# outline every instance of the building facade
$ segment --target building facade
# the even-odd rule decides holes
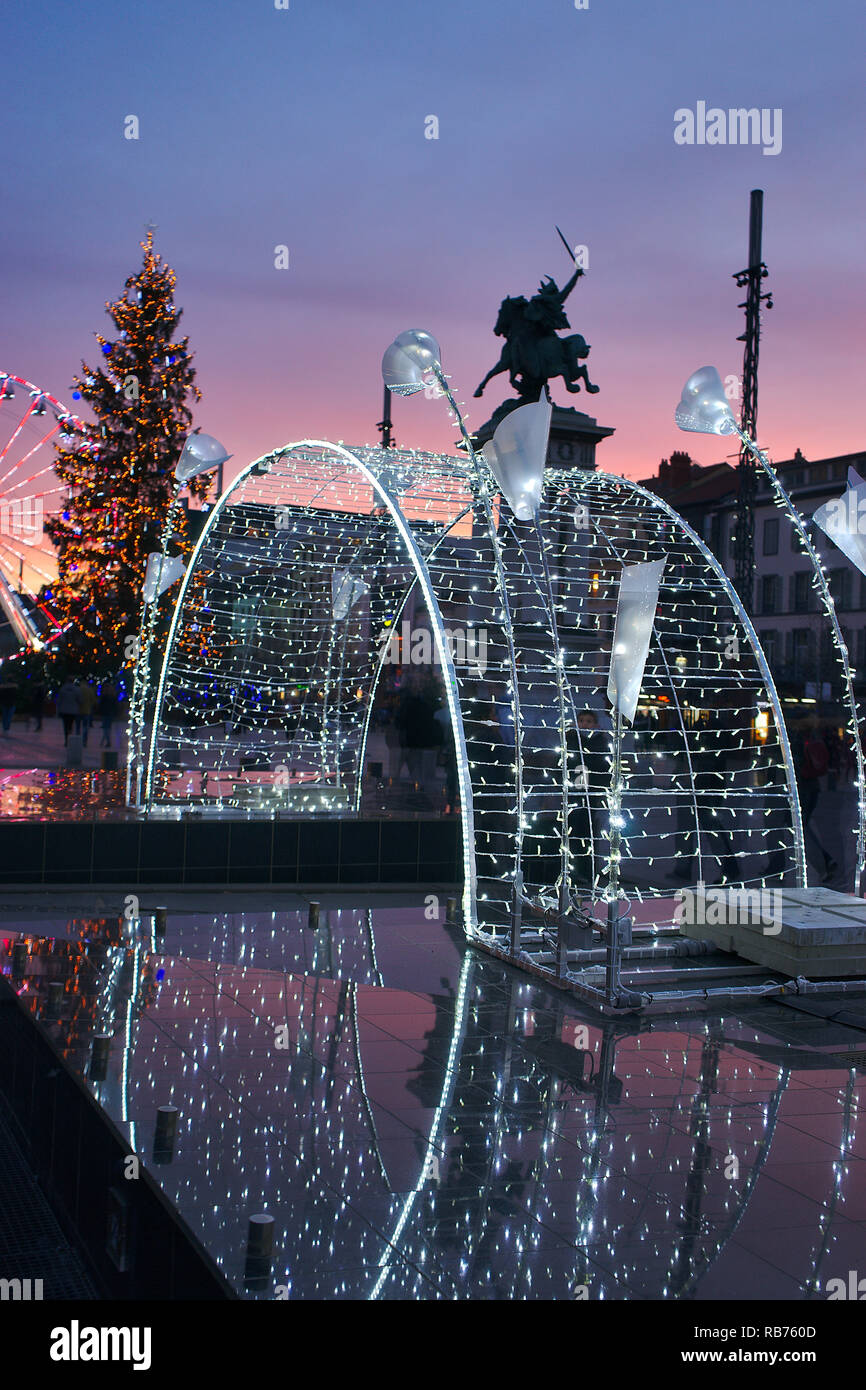
[[[795,531],[773,499],[766,476],[759,474],[755,502],[755,573],[751,607],[753,621],[782,694],[792,702],[819,705],[829,714],[841,694],[838,663],[834,660],[831,635],[816,592],[810,562],[802,552]],[[735,574],[735,544],[737,517],[737,469],[727,463],[703,466],[694,463],[686,453],[677,453],[662,461],[657,475],[642,482],[669,502],[704,540],[732,579]],[[812,528],[812,540],[823,561],[860,695],[866,693],[866,576],[862,575],[819,528]],[[844,494],[849,467],[866,477],[866,451],[810,461],[798,449],[793,458],[774,464],[781,481],[798,510],[808,520],[821,505]]]

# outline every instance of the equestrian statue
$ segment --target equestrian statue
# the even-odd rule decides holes
[[[502,301],[494,332],[507,340],[498,361],[482,380],[474,395],[480,398],[489,380],[507,370],[511,386],[520,394],[515,406],[538,400],[542,389],[550,379],[561,376],[569,393],[579,392],[581,381],[588,393],[595,393],[600,389],[590,381],[586,363],[581,361],[591,349],[581,334],[573,334],[565,338],[557,337],[557,331],[571,326],[562,305],[585,270],[578,268],[561,290],[550,276],[544,277],[536,294],[528,301],[525,296],[508,297]]]

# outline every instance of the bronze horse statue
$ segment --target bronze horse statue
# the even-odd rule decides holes
[[[507,339],[499,360],[481,382],[474,395],[480,398],[489,380],[507,369],[511,386],[526,400],[537,400],[546,381],[561,375],[569,393],[579,392],[581,380],[588,392],[595,393],[600,389],[589,380],[587,366],[579,360],[589,355],[590,347],[580,333],[559,339],[556,329],[570,327],[562,304],[584,271],[578,268],[561,291],[549,276],[543,281],[536,295],[529,302],[524,296],[508,297],[502,301],[494,332]]]

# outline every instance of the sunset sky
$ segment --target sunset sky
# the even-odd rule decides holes
[[[342,0],[212,0],[92,0],[86,5],[32,0],[4,11],[0,39],[4,61],[1,369],[24,376],[66,400],[82,357],[97,361],[93,333],[108,326],[102,308],[140,264],[144,225],[156,222],[156,246],[175,269],[203,396],[195,422],[224,441],[239,465],[282,443],[309,436],[372,443],[381,410],[380,354],[399,330],[424,326],[439,338],[446,368],[476,427],[510,391],[500,376],[477,402],[471,394],[502,348],[491,331],[503,296],[534,293],[542,274],[565,280],[571,268],[553,226],[589,250],[589,269],[568,303],[572,327],[590,342],[589,373],[602,389],[592,398],[553,386],[554,401],[584,408],[617,433],[598,450],[601,466],[636,478],[655,471],[659,458],[685,446],[703,463],[723,456],[716,442],[677,433],[671,415],[686,376],[705,362],[739,374],[743,321],[732,273],[746,264],[749,191],[765,189],[764,252],[776,305],[765,317],[760,373],[759,439],[780,460],[799,448],[810,458],[864,448],[862,341],[865,302],[863,0],[732,0],[724,6],[596,0],[578,11],[571,0],[404,0],[398,5]],[[709,107],[754,107],[782,113],[781,152],[764,155],[761,145],[677,145],[675,111]],[[455,436],[440,401],[395,400],[395,431],[400,444],[448,450]],[[275,246],[289,246],[289,270],[274,269]],[[139,140],[123,137],[127,116],[138,116]],[[424,138],[430,115],[439,121],[439,139]]]

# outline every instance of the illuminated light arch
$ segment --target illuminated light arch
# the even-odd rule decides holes
[[[667,901],[659,920],[670,922],[671,872],[694,861],[698,879],[759,886],[804,879],[803,839],[793,766],[778,695],[754,630],[724,570],[697,535],[658,497],[626,479],[579,469],[548,469],[537,531],[495,498],[491,536],[476,475],[467,459],[307,440],[274,451],[246,467],[212,510],[180,586],[156,694],[145,794],[148,812],[354,813],[359,810],[371,717],[392,634],[419,595],[429,620],[429,652],[440,669],[456,755],[460,803],[466,932],[492,945],[507,943],[516,881],[523,884],[518,947],[539,944],[566,837],[575,898],[591,902],[604,896],[606,689],[613,619],[622,565],[667,557],[642,691],[640,720],[626,754],[632,765],[625,798],[625,888],[651,922],[654,900]],[[539,535],[550,566],[564,673],[564,714],[557,700],[556,644],[542,572]],[[564,826],[560,797],[563,760],[574,773]],[[603,732],[587,737],[577,721],[587,707],[596,713]],[[472,657],[452,650],[454,632],[478,636]],[[518,720],[523,753],[519,794],[514,746]],[[511,682],[510,650],[517,652],[518,689]],[[508,593],[498,591],[496,546]]]
[[[378,608],[402,611],[408,594],[418,584],[426,604],[439,665],[444,674],[445,692],[457,757],[463,843],[464,907],[467,923],[475,920],[472,794],[468,779],[466,752],[453,660],[419,541],[388,484],[387,470],[396,467],[410,484],[405,456],[368,449],[353,452],[325,441],[306,440],[261,457],[243,470],[215,505],[191,557],[175,607],[157,690],[144,796],[148,811],[154,807],[154,765],[159,753],[167,686],[171,681],[172,660],[183,637],[180,621],[193,585],[207,561],[209,543],[231,542],[231,521],[225,522],[233,507],[256,506],[246,495],[247,486],[256,493],[255,478],[271,478],[287,459],[287,487],[264,505],[272,512],[270,538],[296,531],[303,513],[308,520],[324,516],[327,530],[336,535],[340,563],[324,565],[327,581],[321,594],[333,614],[340,591],[334,580],[335,573],[353,583],[351,547],[340,543],[347,540],[354,546],[364,538],[351,532],[375,516],[377,500],[389,517],[402,548],[403,572],[387,592],[377,592]],[[346,620],[351,614],[353,593],[350,589],[348,615],[325,624],[327,660],[322,716],[317,730],[315,717],[306,731],[317,735],[323,770],[341,786],[343,776],[340,715],[344,689],[348,684],[344,649],[338,676],[336,742],[329,746],[334,737],[328,694],[336,624],[341,621],[346,645]],[[370,711],[382,665],[378,660],[363,708],[363,721],[357,723],[358,745],[352,773],[351,804],[359,804],[363,757]],[[415,464],[422,460],[430,476],[436,477],[441,463],[454,463],[433,455],[412,455]],[[302,798],[298,810],[316,811],[320,785]],[[342,535],[339,521],[326,516],[328,499],[344,508]],[[306,483],[310,498],[302,507],[288,500],[298,495],[298,483]],[[433,513],[451,505],[439,495],[426,498]],[[232,801],[219,791],[216,799],[220,808]],[[301,459],[308,470],[300,480],[297,464]],[[315,760],[300,770],[307,774],[315,764]],[[294,686],[306,685],[310,682],[296,679]],[[368,502],[367,511],[353,509]],[[315,669],[311,667],[305,674],[312,678]],[[377,563],[383,558],[379,552],[373,557]],[[387,619],[385,611],[375,615]]]

